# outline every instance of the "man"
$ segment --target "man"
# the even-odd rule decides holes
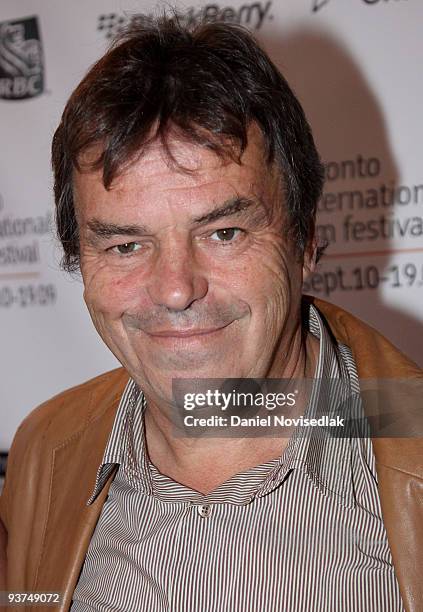
[[[69,99],[53,143],[57,224],[67,270],[81,269],[87,305],[98,333],[124,367],[63,393],[34,411],[21,425],[11,450],[0,515],[7,532],[7,590],[61,592],[60,610],[190,611],[419,610],[423,595],[420,582],[422,529],[420,501],[423,471],[416,440],[378,440],[310,435],[240,437],[176,435],[174,417],[178,410],[171,382],[183,379],[273,379],[338,381],[335,387],[352,394],[359,389],[359,377],[418,378],[422,372],[376,332],[343,311],[323,302],[302,299],[301,286],[313,269],[319,252],[314,237],[315,212],[322,185],[322,169],[304,113],[281,75],[247,32],[235,26],[206,23],[190,30],[171,18],[125,32],[112,49],[93,67]],[[340,398],[318,392],[298,408],[311,416]]]

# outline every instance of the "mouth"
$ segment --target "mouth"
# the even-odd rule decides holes
[[[193,338],[210,336],[226,328],[230,323],[220,327],[206,328],[175,329],[170,329],[153,332],[146,332],[151,337],[157,339],[186,339]]]

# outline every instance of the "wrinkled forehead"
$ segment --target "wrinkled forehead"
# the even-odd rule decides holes
[[[150,141],[131,159],[123,163],[114,177],[109,188],[105,187],[103,179],[103,169],[101,165],[93,170],[93,165],[100,157],[103,151],[102,145],[99,144],[83,152],[80,158],[80,171],[74,170],[74,193],[76,204],[82,199],[86,190],[119,192],[123,190],[130,191],[160,192],[164,190],[179,190],[200,188],[203,184],[216,191],[216,196],[232,184],[235,191],[245,194],[252,193],[263,195],[267,192],[273,192],[276,185],[280,183],[280,174],[273,164],[269,166],[261,131],[255,126],[250,126],[248,136],[248,143],[242,154],[235,150],[231,151],[228,146],[226,155],[178,136],[170,136],[164,142],[159,138]]]

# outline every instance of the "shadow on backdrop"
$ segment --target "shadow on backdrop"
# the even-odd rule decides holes
[[[385,184],[394,190],[400,183],[399,170],[388,137],[388,131],[381,107],[374,92],[357,64],[342,43],[325,33],[303,29],[286,32],[279,38],[273,34],[260,39],[298,96],[311,125],[317,146],[323,161],[327,163],[333,160],[356,160],[358,155],[362,155],[363,159],[376,158],[381,162],[377,177],[354,177],[350,174],[342,180],[342,191],[363,190]],[[337,291],[328,296],[316,293],[316,295],[347,309],[377,329],[417,363],[423,366],[423,358],[418,340],[422,331],[422,323],[416,318],[387,303],[383,293],[383,284],[379,283],[377,287],[370,289]],[[336,242],[328,246],[327,254],[345,252],[388,251],[395,246],[388,237],[370,241],[345,243],[337,231]],[[382,278],[385,271],[397,263],[395,256],[388,253],[383,255],[367,255],[346,259],[339,259],[339,265],[378,266]],[[356,219],[365,222],[370,219],[392,212],[393,208],[375,208],[347,209],[330,212],[330,222],[338,228],[347,214],[353,214]],[[318,269],[330,262],[338,265],[338,260],[323,257]],[[318,216],[322,223],[327,223],[328,213]],[[332,186],[326,181],[325,190],[332,191]],[[338,189],[338,185],[334,185],[334,191]]]

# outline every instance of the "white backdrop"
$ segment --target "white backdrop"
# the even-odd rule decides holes
[[[419,0],[263,0],[259,2],[224,1],[184,5],[193,20],[205,9],[209,17],[237,21],[252,29],[274,58],[303,103],[327,170],[326,192],[319,205],[319,232],[333,242],[307,290],[347,308],[375,326],[417,362],[422,364],[423,210],[423,171],[420,151],[423,126],[421,119],[423,48],[421,30],[423,3]],[[116,360],[96,336],[82,300],[81,280],[64,275],[59,269],[60,249],[52,237],[51,224],[52,203],[50,161],[50,141],[67,97],[91,64],[105,51],[110,33],[139,12],[153,12],[154,4],[146,1],[90,0],[2,0],[0,7],[0,285],[1,364],[0,449],[7,450],[19,422],[36,405],[60,391],[117,365]]]

